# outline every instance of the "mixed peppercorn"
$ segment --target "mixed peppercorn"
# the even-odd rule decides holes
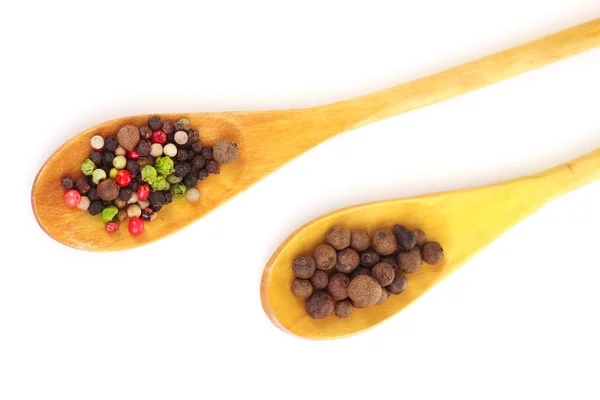
[[[200,141],[199,132],[191,127],[189,120],[183,118],[176,122],[162,121],[159,116],[152,116],[144,126],[124,125],[115,136],[103,137],[98,135],[93,137],[90,142],[92,149],[88,157],[81,165],[82,177],[65,176],[61,178],[61,186],[65,190],[64,199],[68,207],[77,207],[82,210],[86,210],[92,215],[100,215],[105,223],[105,231],[111,233],[119,230],[119,224],[129,218],[128,229],[133,236],[141,235],[144,231],[144,221],[152,221],[164,205],[171,203],[173,199],[185,196],[190,202],[198,201],[200,194],[196,187],[198,182],[220,172],[220,165],[235,161],[239,153],[237,145],[227,139],[216,143],[214,147],[206,146]]]
[[[325,244],[317,246],[312,256],[302,255],[294,260],[292,267],[295,276],[291,288],[293,294],[300,298],[306,299],[305,308],[309,316],[316,319],[324,318],[333,313],[340,318],[348,318],[355,308],[363,308],[378,304],[382,304],[392,295],[399,295],[405,291],[408,283],[406,275],[416,272],[421,268],[423,262],[433,265],[442,262],[444,255],[443,250],[438,242],[428,241],[424,231],[417,229],[412,231],[401,225],[394,225],[392,230],[377,230],[370,235],[364,230],[351,231],[342,226],[334,226],[327,232]]]

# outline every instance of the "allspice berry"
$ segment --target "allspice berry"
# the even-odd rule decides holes
[[[335,273],[330,277],[329,282],[327,288],[327,292],[331,295],[334,300],[339,301],[344,299],[348,297],[348,287],[350,283],[350,278],[342,273]]]
[[[380,263],[380,257],[378,253],[373,250],[368,250],[364,252],[363,252],[360,257],[360,265],[366,268],[370,268],[377,264],[379,261]]]
[[[326,239],[327,243],[337,250],[342,250],[349,247],[351,239],[351,235],[350,231],[346,228],[342,226],[334,226],[327,232]]]
[[[405,276],[399,271],[397,271],[394,278],[394,281],[389,285],[385,288],[389,293],[394,295],[398,295],[402,293],[406,290],[407,284],[407,280]]]
[[[360,257],[358,253],[354,249],[350,248],[346,248],[338,252],[336,268],[340,272],[348,274],[352,272],[359,265],[360,261]]]
[[[420,247],[421,247],[427,243],[427,240],[426,235],[423,231],[419,229],[415,229],[413,232],[414,236],[415,234],[416,241],[416,245]]]
[[[316,291],[306,300],[305,305],[306,312],[313,318],[317,319],[321,319],[327,317],[333,311],[334,307],[333,299],[330,295],[325,292],[321,291]]]
[[[118,141],[119,145],[129,151],[133,151],[136,147],[140,139],[140,134],[139,130],[136,126],[128,124],[124,126],[118,131],[117,136]]]
[[[238,146],[234,142],[227,140],[221,140],[214,145],[213,150],[213,158],[218,162],[222,164],[230,163],[236,160],[239,154]]]
[[[313,287],[311,283],[307,280],[295,279],[292,283],[291,289],[293,294],[297,297],[302,298],[308,298],[313,292]]]
[[[392,231],[397,238],[399,234],[404,231],[407,231],[407,229],[405,226],[396,224],[395,226],[394,224]]]
[[[382,256],[386,256],[391,254],[395,252],[397,247],[396,239],[394,235],[391,231],[387,230],[378,230],[373,233],[372,240],[372,245],[375,251]]]
[[[413,273],[421,268],[422,264],[421,250],[417,246],[408,252],[400,252],[398,255],[398,269],[405,273]]]
[[[406,251],[408,251],[414,248],[416,244],[416,237],[413,232],[407,231],[405,231],[400,233],[397,237],[397,241],[400,246],[401,250]]]
[[[395,276],[395,272],[393,267],[389,264],[382,262],[380,262],[372,268],[371,272],[371,276],[377,280],[382,287],[386,286],[392,283]]]
[[[380,298],[377,302],[377,303],[375,304],[380,305],[386,302],[390,296],[390,293],[384,288],[382,288],[382,293]]]
[[[358,267],[350,274],[350,278],[351,280],[360,275],[364,275],[371,276],[371,270],[367,268],[363,267]]]
[[[390,265],[395,269],[397,268],[397,257],[393,255],[391,255],[389,256],[381,257],[380,263],[381,261]]]
[[[319,290],[325,289],[327,287],[329,280],[328,274],[325,271],[321,270],[316,270],[313,275],[310,279],[311,284],[313,285],[314,289]]]
[[[309,256],[300,256],[295,259],[292,267],[295,274],[297,278],[304,279],[308,279],[312,277],[314,273],[316,268],[316,264],[313,258]]]
[[[437,242],[427,242],[422,249],[422,255],[423,259],[427,264],[434,265],[442,261],[444,256],[444,252],[442,246]]]
[[[382,288],[377,281],[372,277],[364,275],[360,275],[351,281],[348,287],[348,295],[353,302],[353,305],[357,307],[367,307],[375,304],[380,299],[382,291]]]
[[[335,315],[340,318],[345,318],[349,317],[352,313],[353,309],[352,303],[348,300],[342,300],[344,301],[337,302],[335,306]]]
[[[115,200],[118,196],[120,190],[118,186],[113,179],[103,179],[98,185],[96,189],[98,196],[103,200],[107,201],[111,201]]]
[[[368,234],[365,230],[353,230],[351,233],[351,239],[350,246],[354,249],[359,252],[363,252],[369,248],[371,244],[371,240]]]
[[[314,257],[316,261],[316,265],[320,270],[327,271],[333,269],[337,261],[337,253],[335,249],[329,245],[323,244],[316,247],[314,254]]]

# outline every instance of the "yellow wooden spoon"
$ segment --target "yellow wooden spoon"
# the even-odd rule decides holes
[[[264,310],[274,324],[288,333],[310,339],[332,339],[341,338],[363,332],[399,312],[453,272],[507,230],[549,201],[600,178],[600,149],[570,162],[538,174],[491,186],[435,194],[412,198],[371,203],[347,208],[325,215],[305,225],[292,234],[276,251],[265,268],[261,284],[261,299]],[[290,290],[294,276],[291,268],[293,260],[299,255],[311,254],[315,247],[322,243],[329,228],[335,225],[343,225],[351,229],[365,229],[371,231],[385,227],[391,229],[393,223],[401,223],[412,229],[419,228],[426,232],[429,239],[440,242],[444,248],[445,258],[440,264],[432,266],[425,264],[417,273],[407,274],[408,286],[405,292],[397,296],[390,296],[387,302],[364,309],[355,310],[349,318],[341,319],[334,316],[316,320],[308,316],[304,308],[304,300],[295,297]]]
[[[77,209],[71,210],[64,205],[60,176],[76,173],[90,150],[89,141],[93,135],[112,136],[125,124],[143,125],[150,115],[126,117],[100,124],[81,133],[58,149],[43,166],[35,179],[32,192],[32,205],[35,216],[41,227],[54,239],[69,246],[90,251],[112,251],[135,247],[157,240],[178,230],[193,222],[302,153],[337,134],[392,116],[454,97],[599,46],[600,42],[600,18],[589,22],[546,37],[433,75],[365,96],[313,108],[275,111],[165,114],[164,118],[174,120],[184,117],[188,118],[193,126],[199,129],[202,141],[210,145],[221,139],[229,139],[237,142],[240,148],[240,157],[235,163],[223,166],[221,174],[200,182],[201,200],[193,204],[184,200],[173,202],[161,210],[157,219],[147,224],[143,235],[133,238],[124,227],[110,235],[103,232],[103,222],[98,216],[94,217]]]

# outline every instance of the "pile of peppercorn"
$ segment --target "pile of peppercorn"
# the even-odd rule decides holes
[[[312,257],[304,255],[295,259],[292,267],[296,278],[292,284],[291,290],[295,296],[306,299],[305,306],[306,311],[312,318],[319,319],[326,317],[335,311],[335,315],[340,318],[350,317],[354,308],[363,308],[377,304],[383,304],[391,295],[399,295],[405,291],[408,283],[405,275],[419,271],[423,262],[433,265],[442,261],[444,254],[439,242],[428,241],[424,232],[418,229],[411,231],[401,225],[394,225],[393,230],[377,230],[370,235],[364,230],[351,231],[342,226],[334,226],[328,231],[325,244],[318,245]]]
[[[199,181],[206,179],[210,174],[220,174],[220,164],[231,163],[237,158],[239,151],[236,144],[227,140],[220,141],[213,146],[206,146],[200,141],[199,132],[191,127],[189,120],[183,118],[175,123],[168,121],[162,122],[159,116],[152,116],[144,126],[124,125],[115,136],[103,137],[98,135],[93,137],[90,142],[92,149],[88,157],[81,165],[82,177],[65,176],[61,178],[61,185],[66,191],[64,198],[68,206],[86,210],[92,215],[100,214],[105,223],[105,230],[110,233],[118,231],[119,223],[129,218],[128,228],[130,233],[136,237],[144,232],[144,221],[152,221],[163,206],[169,203],[176,198],[184,196],[190,201],[197,201],[201,195],[195,187]]]

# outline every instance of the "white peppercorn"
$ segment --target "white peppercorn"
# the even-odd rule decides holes
[[[130,204],[134,204],[138,202],[138,197],[136,192],[134,191],[132,194],[131,198],[129,199],[127,203]]]
[[[124,169],[127,163],[127,159],[123,156],[115,156],[113,160],[113,166],[118,169]]]
[[[156,158],[163,155],[163,148],[162,144],[158,143],[154,143],[151,145],[150,156]]]
[[[176,143],[180,145],[184,145],[187,143],[188,139],[188,134],[184,131],[180,131],[182,130],[178,131],[174,134],[174,139]]]
[[[90,202],[89,198],[86,196],[81,196],[81,198],[79,204],[76,206],[81,210],[86,210],[89,208]]]
[[[177,154],[177,147],[172,143],[168,143],[163,147],[163,151],[164,155],[171,157],[175,157]]]
[[[200,195],[199,191],[195,188],[191,188],[187,190],[186,195],[187,200],[193,202],[197,201],[199,199]]]
[[[150,202],[147,200],[143,201],[139,201],[138,199],[138,204],[141,209],[149,208],[150,206]]]
[[[115,156],[125,156],[127,152],[123,147],[119,146],[114,151]]]
[[[127,211],[127,215],[131,218],[138,217],[141,215],[142,211],[140,206],[136,204],[132,204],[128,206]]]

